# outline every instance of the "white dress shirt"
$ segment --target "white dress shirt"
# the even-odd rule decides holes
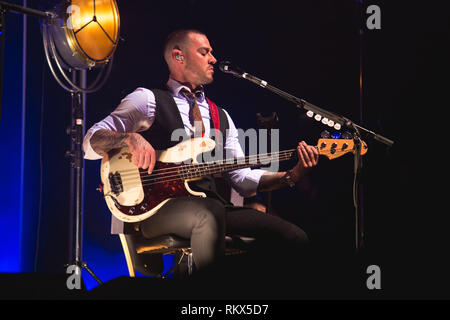
[[[101,121],[93,125],[88,131],[84,139],[83,146],[85,154],[85,159],[89,159],[93,160],[102,158],[102,156],[96,153],[92,148],[90,144],[90,138],[98,129],[108,129],[114,131],[123,133],[128,132],[141,132],[149,129],[154,120],[156,103],[154,94],[151,90],[144,88],[137,88],[136,90],[125,97],[118,106],[111,114]],[[243,168],[224,173],[224,176],[242,196],[247,197],[254,195],[262,175],[266,171],[261,169],[257,169]],[[183,88],[190,89],[174,80],[169,78],[167,85],[173,97],[178,108],[187,134],[190,135],[194,129],[189,120],[189,103],[184,95],[179,91]],[[224,148],[225,154],[234,157],[241,157],[245,156],[238,138],[238,131],[228,113],[224,110],[228,119],[229,127]],[[209,106],[202,90],[202,94],[197,96],[197,101],[205,128],[205,136],[210,136],[210,117]]]

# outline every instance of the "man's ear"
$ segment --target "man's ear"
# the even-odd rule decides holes
[[[176,60],[178,62],[183,62],[184,58],[183,54],[182,54],[181,50],[177,49],[173,49],[172,52],[172,58]]]

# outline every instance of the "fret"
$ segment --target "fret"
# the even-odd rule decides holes
[[[179,168],[177,174],[184,179],[190,179],[197,178],[213,174],[226,172],[238,169],[246,168],[259,167],[274,162],[282,161],[291,159],[295,154],[295,149],[285,151],[263,154],[261,154],[239,158],[227,159],[219,161],[208,162],[195,164],[184,165]]]

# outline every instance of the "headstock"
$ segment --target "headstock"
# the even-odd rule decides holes
[[[319,139],[316,147],[320,155],[323,155],[327,157],[331,160],[339,157],[349,152],[354,153],[355,151],[355,145],[353,139]],[[367,144],[362,140],[361,151],[361,155],[367,154],[368,149]]]

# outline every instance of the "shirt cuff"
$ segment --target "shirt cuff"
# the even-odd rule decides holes
[[[90,141],[91,138],[95,131],[98,131],[96,130],[91,130],[93,129],[89,130],[85,137],[83,142],[84,158],[88,160],[95,160],[102,159],[102,156],[95,152],[91,146]]]
[[[234,170],[225,174],[225,177],[229,179],[233,187],[241,196],[245,197],[249,197],[254,196],[257,192],[258,185],[262,175],[268,171],[261,169],[251,169],[247,168],[243,169]]]

